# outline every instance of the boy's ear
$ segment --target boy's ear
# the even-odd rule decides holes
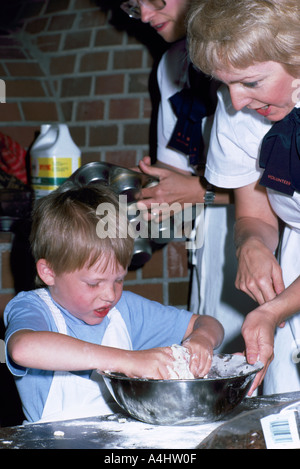
[[[45,259],[39,259],[36,264],[36,266],[37,272],[40,278],[46,285],[50,286],[54,284],[55,275],[53,270],[49,264]]]

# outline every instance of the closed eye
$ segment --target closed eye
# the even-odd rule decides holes
[[[253,81],[255,82],[243,82],[243,86],[247,87],[248,88],[253,88],[257,87],[259,82],[257,81]]]

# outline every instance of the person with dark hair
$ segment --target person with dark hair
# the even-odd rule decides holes
[[[156,162],[152,165],[148,155],[139,164],[140,171],[159,178],[159,184],[142,190],[142,199],[138,207],[149,209],[145,214],[147,219],[159,221],[168,214],[169,207],[174,205],[183,207],[187,204],[204,208],[197,216],[195,224],[193,249],[189,253],[193,269],[192,274],[190,308],[194,313],[210,315],[220,320],[225,330],[225,337],[219,352],[232,353],[242,349],[241,327],[246,313],[253,309],[255,303],[243,293],[237,290],[234,285],[237,266],[233,242],[234,208],[232,191],[219,189],[209,184],[203,176],[212,122],[217,99],[216,94],[218,83],[196,70],[189,58],[186,39],[186,18],[191,4],[191,0],[131,0],[121,3],[121,8],[134,20],[139,20],[153,28],[170,46],[161,58],[157,72],[157,82],[160,93],[160,100],[157,119],[157,137]],[[157,206],[162,207],[159,212]]]

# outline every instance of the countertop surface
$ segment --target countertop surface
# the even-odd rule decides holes
[[[117,413],[112,415],[72,420],[43,423],[29,424],[13,427],[6,427],[0,428],[0,449],[117,449],[194,449],[212,432],[232,418],[255,409],[262,408],[266,410],[270,407],[270,414],[274,405],[289,403],[300,400],[300,392],[276,395],[247,398],[224,420],[205,424],[186,426],[155,426],[138,421],[122,413]]]

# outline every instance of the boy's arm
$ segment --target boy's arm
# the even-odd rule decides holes
[[[168,378],[168,366],[172,366],[173,358],[171,349],[168,347],[137,351],[129,351],[90,343],[62,334],[54,332],[44,331],[21,330],[13,334],[9,339],[7,346],[8,353],[13,361],[21,367],[55,371],[71,371],[92,370],[96,369],[102,371],[120,372],[132,377],[141,377],[157,379],[164,379]]]
[[[59,333],[47,331],[34,331],[25,329],[14,333],[10,338],[7,345],[8,352],[13,361],[17,364],[25,368],[33,368],[46,370],[65,371],[74,371],[95,369],[101,365],[101,369],[110,368],[113,361],[117,359],[118,354],[120,350],[107,347],[99,347],[99,345],[90,343]]]
[[[194,314],[191,319],[182,343],[185,347],[189,349],[191,356],[190,368],[195,377],[201,377],[206,375],[210,369],[213,355],[213,350],[222,344],[224,336],[224,331],[223,327],[219,321],[212,317],[207,315],[196,315]]]

